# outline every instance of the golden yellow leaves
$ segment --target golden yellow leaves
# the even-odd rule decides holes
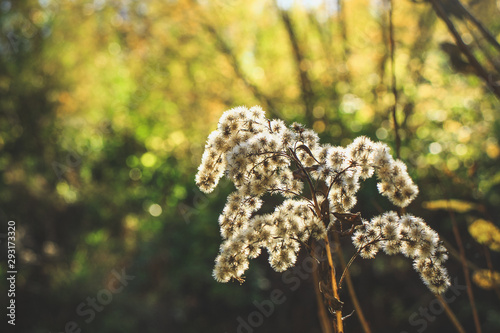
[[[488,246],[491,250],[496,251],[500,251],[500,229],[495,225],[492,222],[481,219],[478,219],[471,224],[468,229],[472,237],[479,243]]]
[[[474,283],[480,287],[480,288],[487,289],[493,289],[496,287],[500,286],[500,274],[499,272],[483,269],[484,270],[479,270],[475,272],[474,271],[473,279]]]
[[[443,200],[427,201],[422,203],[423,208],[430,210],[452,210],[459,213],[464,213],[469,211],[478,209],[478,205],[470,202],[454,199],[449,200]]]

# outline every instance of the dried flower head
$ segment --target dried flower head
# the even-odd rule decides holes
[[[342,233],[342,225],[346,222],[351,223],[352,241],[362,258],[372,258],[381,250],[388,254],[400,253],[414,260],[414,266],[427,286],[435,293],[443,292],[449,284],[449,279],[442,264],[447,258],[446,250],[442,245],[435,231],[428,227],[422,219],[409,215],[400,216],[395,212],[388,212],[369,221],[359,219],[361,225],[354,227],[354,220],[360,216],[350,212],[357,203],[357,195],[361,181],[376,175],[379,181],[377,185],[380,193],[397,206],[406,207],[418,195],[418,189],[409,176],[405,164],[390,155],[388,146],[379,142],[375,143],[365,136],[359,137],[346,147],[321,145],[315,132],[295,123],[288,128],[282,120],[267,120],[261,107],[238,107],[225,112],[220,119],[216,130],[209,135],[195,181],[202,191],[209,193],[216,187],[223,174],[234,183],[236,190],[230,195],[219,219],[220,230],[223,241],[220,252],[215,261],[214,276],[217,281],[227,282],[233,279],[241,281],[251,259],[259,256],[263,247],[267,250],[271,267],[280,273],[295,264],[301,244],[307,244],[311,239],[324,240],[330,230]],[[262,204],[262,198],[265,193],[282,195],[285,199],[271,214],[257,214]],[[304,194],[305,183],[309,192]]]

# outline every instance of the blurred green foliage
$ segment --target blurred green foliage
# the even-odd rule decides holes
[[[232,332],[256,308],[252,302],[266,299],[274,288],[284,291],[287,299],[256,331],[320,332],[312,283],[306,280],[296,292],[267,267],[265,255],[253,262],[246,284],[217,284],[210,275],[220,240],[217,217],[231,188],[225,181],[217,194],[203,195],[193,183],[205,140],[224,110],[239,105],[262,105],[271,117],[302,122],[315,129],[325,142],[344,145],[360,134],[394,145],[395,137],[390,110],[393,104],[389,56],[387,8],[386,1],[348,0],[336,3],[316,1],[256,1],[67,0],[1,0],[0,9],[0,223],[16,220],[18,269],[16,301],[18,306],[18,332],[63,332],[68,321],[75,321],[84,332]],[[421,216],[447,240],[453,255],[456,251],[448,212],[423,209],[422,200],[459,199],[482,208],[456,215],[469,257],[477,269],[489,268],[488,263],[500,259],[467,234],[467,224],[480,217],[498,225],[500,213],[500,105],[498,99],[474,73],[458,70],[442,44],[454,42],[427,2],[396,1],[394,11],[395,61],[398,95],[397,115],[402,142],[400,154],[420,188],[419,199],[408,210]],[[433,299],[403,258],[384,258],[371,262],[357,261],[351,271],[363,308],[374,331],[416,331],[407,318]],[[108,287],[115,271],[123,269],[135,278],[87,323],[77,311],[78,306]],[[474,286],[480,317],[485,333],[500,330],[498,296]],[[498,39],[500,31],[499,10],[496,0],[470,1],[473,12]],[[386,201],[374,199],[375,183],[365,184],[356,210],[367,217],[391,206]],[[465,293],[450,305],[468,331],[473,327],[469,302]],[[430,333],[451,328],[444,313],[428,325]],[[477,33],[459,17],[454,17],[465,39],[473,40]],[[450,274],[464,284],[459,260],[450,260]],[[345,325],[350,332],[361,331],[354,315]],[[5,286],[6,259],[0,262],[0,285]],[[346,242],[346,253],[353,253],[353,247]]]

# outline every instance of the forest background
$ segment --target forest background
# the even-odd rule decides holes
[[[494,0],[468,1],[446,0],[412,1],[408,0],[264,1],[60,0],[0,1],[0,217],[1,233],[0,308],[7,307],[7,221],[16,221],[17,278],[16,282],[17,332],[182,332],[321,332],[312,278],[292,272],[293,284],[268,267],[266,253],[252,263],[245,283],[218,284],[210,275],[220,241],[217,220],[232,185],[224,181],[217,193],[203,195],[193,182],[207,136],[215,127],[222,112],[238,105],[262,105],[269,117],[301,122],[319,133],[324,144],[345,145],[361,134],[387,143],[406,164],[421,193],[407,209],[437,230],[451,252],[447,266],[456,288],[448,295],[450,308],[468,333],[500,331],[500,254],[500,143],[500,46],[500,2]],[[452,332],[455,326],[403,257],[380,256],[372,261],[358,259],[350,269],[355,288],[369,325],[374,332]],[[369,218],[392,207],[389,202],[376,195],[375,180],[363,186],[356,211]],[[270,316],[253,315],[277,288],[286,300],[274,307]],[[362,332],[355,314],[346,320],[346,332]],[[346,258],[355,251],[348,241],[343,245]],[[345,314],[354,309],[345,291]],[[0,326],[10,328],[4,314]],[[97,308],[88,302],[97,298]]]

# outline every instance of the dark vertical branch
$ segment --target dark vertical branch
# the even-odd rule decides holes
[[[393,0],[389,0],[389,41],[390,49],[391,71],[391,76],[392,80],[391,85],[392,91],[394,98],[394,104],[392,108],[392,118],[394,127],[395,135],[395,148],[396,156],[399,160],[400,156],[400,150],[401,140],[399,134],[399,126],[397,118],[397,111],[398,97],[397,84],[395,70],[395,42],[394,37],[393,14]]]
[[[382,86],[385,81],[386,73],[386,66],[389,56],[388,36],[386,22],[385,18],[381,14],[379,22],[381,31],[381,35],[383,43],[385,47],[385,52],[383,52],[381,56],[377,62],[377,66],[379,78],[379,84],[372,89],[373,96],[376,103],[379,104],[380,98],[378,91],[379,87]]]
[[[498,73],[500,73],[500,67],[499,62],[491,52],[487,46],[485,48],[482,44],[482,42],[485,39],[481,40],[480,36],[477,36],[477,32],[470,29],[467,24],[468,32],[474,37],[474,41],[477,46],[479,50],[481,50],[485,58]]]
[[[433,7],[438,16],[444,21],[453,37],[455,42],[462,52],[467,58],[470,64],[475,68],[477,75],[485,81],[487,85],[497,97],[500,97],[500,85],[493,80],[492,76],[481,64],[476,58],[461,37],[447,13],[443,8],[438,0],[430,0]]]
[[[422,68],[424,64],[427,55],[427,51],[431,45],[436,21],[436,16],[432,14],[432,8],[426,8],[425,11],[420,14],[418,22],[419,30],[410,49],[410,59],[418,59],[417,66],[411,71],[411,75],[416,84],[421,80],[422,76]]]
[[[318,310],[318,316],[320,321],[321,327],[323,333],[333,333],[332,326],[327,312],[323,303],[321,292],[319,289],[319,285],[320,281],[318,269],[313,269],[313,280],[316,297],[316,299]]]
[[[199,16],[201,19],[200,25],[214,38],[216,46],[219,50],[228,60],[232,67],[235,74],[245,85],[252,93],[259,102],[263,104],[264,109],[266,109],[270,116],[279,117],[279,113],[275,107],[274,103],[270,97],[265,95],[259,88],[257,85],[253,84],[243,71],[237,58],[236,55],[230,45],[224,40],[215,27],[201,10],[200,11]],[[195,7],[198,6],[197,1],[193,0],[191,2]]]
[[[299,76],[301,91],[301,95],[305,108],[305,118],[308,125],[312,125],[313,119],[313,110],[315,101],[315,97],[310,79],[308,74],[308,70],[305,63],[303,54],[300,46],[290,17],[287,11],[280,9],[279,8],[280,16],[285,26],[292,48]]]
[[[348,61],[350,53],[350,49],[348,44],[347,33],[347,28],[345,14],[344,6],[342,0],[337,0],[338,20],[341,35],[342,45],[342,58],[343,64],[345,68],[343,74],[345,81],[350,82],[350,73],[348,65]]]
[[[256,99],[265,104],[266,108],[271,115],[276,115],[276,109],[272,100],[268,97],[263,94],[258,87],[251,82],[242,71],[239,63],[236,56],[233,51],[229,45],[220,35],[214,27],[207,23],[202,24],[206,30],[212,35],[216,42],[216,46],[218,47],[222,54],[224,54],[229,61],[237,77],[243,81],[243,82],[249,89],[252,92]]]
[[[470,278],[469,268],[465,254],[465,250],[458,226],[455,216],[454,212],[448,204],[448,211],[452,224],[452,229],[457,245],[459,251],[459,255],[463,271],[467,289],[467,292],[472,312],[476,330],[476,333],[481,333],[481,328],[477,311]],[[441,187],[443,190],[443,194],[448,203],[450,199],[446,191],[446,187],[441,183]],[[436,175],[438,181],[440,176]]]
[[[487,41],[491,44],[497,49],[500,50],[500,44],[496,39],[471,12],[462,4],[460,0],[455,0],[454,5],[458,6],[461,10],[464,15],[476,26]]]
[[[453,210],[452,209],[448,209],[452,223],[452,228],[458,247],[461,261],[466,282],[468,296],[471,307],[472,312],[476,330],[477,333],[481,333],[481,328],[477,311],[471,283],[469,269],[466,263],[465,251],[460,234]]]

